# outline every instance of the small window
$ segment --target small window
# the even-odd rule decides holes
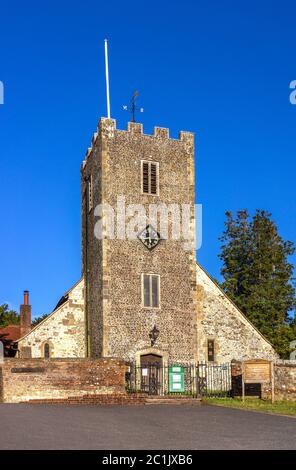
[[[44,346],[44,358],[50,358],[50,348],[48,343],[45,343]]]
[[[160,279],[159,275],[151,274],[143,274],[142,278],[143,300],[143,306],[146,307],[155,308],[159,308],[159,300],[160,294],[159,296],[160,284]]]
[[[156,162],[152,162],[142,161],[142,193],[144,194],[157,195],[158,193],[158,189],[159,169],[159,164]]]
[[[207,347],[208,361],[210,362],[214,362],[215,360],[215,343],[213,339],[209,339],[207,343]]]
[[[92,175],[90,175],[88,182],[88,208],[90,212],[93,206],[93,194]]]

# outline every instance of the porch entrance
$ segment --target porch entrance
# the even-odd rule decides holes
[[[161,393],[162,388],[163,376],[162,378],[163,372],[162,366],[163,364],[162,357],[157,355],[151,354],[145,354],[140,357],[140,369],[141,391],[146,392],[151,395],[157,395]]]

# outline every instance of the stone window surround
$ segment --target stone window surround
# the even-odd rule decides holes
[[[215,339],[213,338],[207,338],[207,362],[215,362],[216,356],[216,348]],[[209,357],[210,355],[214,358],[213,359],[209,359]],[[210,347],[210,343],[212,343],[212,347]],[[210,350],[213,353],[211,354],[210,354]]]
[[[218,363],[219,362],[217,358],[218,358],[219,351],[219,347],[217,339],[215,336],[207,336],[205,339],[205,354],[206,362],[210,362],[212,364]],[[214,341],[214,361],[208,361],[208,341]]]
[[[160,289],[161,291],[160,275],[156,273],[152,272],[144,272],[146,273],[141,273],[141,307],[146,310],[152,310],[150,309],[157,310],[161,310],[161,296]],[[157,276],[158,278],[158,307],[146,306],[144,304],[144,275],[150,275]]]
[[[41,358],[45,358],[45,345],[48,344],[49,346],[49,359],[52,358],[54,358],[54,347],[53,343],[49,340],[46,340],[41,343],[40,348]],[[46,359],[48,359],[47,357]]]
[[[159,196],[159,162],[151,160],[146,160],[142,159],[141,162],[141,193],[142,195],[151,196]],[[150,172],[150,163],[152,163],[156,165],[156,194],[148,192],[147,193],[143,191],[143,165],[144,163],[148,163],[149,165],[149,174]]]

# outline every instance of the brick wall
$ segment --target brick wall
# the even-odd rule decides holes
[[[103,358],[95,360],[87,359],[14,359],[6,359],[0,367],[0,400],[2,388],[2,401],[8,403],[14,403],[35,400],[79,398],[85,396],[111,394],[125,394],[125,378],[126,366],[124,361],[110,358]]]
[[[95,406],[100,405],[145,405],[147,402],[147,394],[111,393],[113,394],[95,394],[79,396],[72,396],[68,398],[44,399],[33,399],[29,400],[29,404],[50,404],[59,405],[57,404],[66,405],[85,405],[89,406],[91,405]]]

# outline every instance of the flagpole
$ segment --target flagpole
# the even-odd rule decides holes
[[[104,40],[105,46],[105,62],[106,80],[106,88],[107,106],[107,116],[109,120],[110,118],[110,103],[109,84],[109,78],[108,59],[108,43],[107,39]]]

